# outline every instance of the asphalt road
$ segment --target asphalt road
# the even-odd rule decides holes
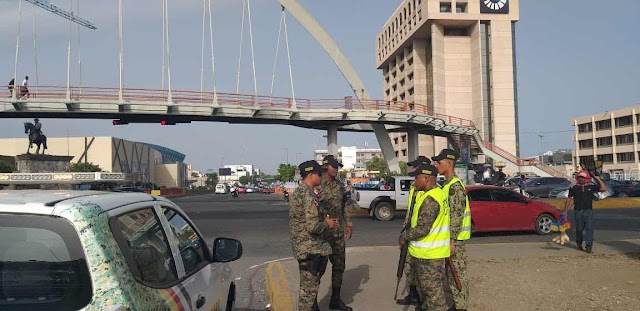
[[[243,243],[244,253],[241,259],[231,264],[236,276],[242,276],[249,272],[251,267],[268,261],[291,256],[292,253],[288,230],[288,207],[280,195],[246,194],[235,199],[228,195],[207,195],[179,198],[174,201],[185,210],[201,231],[209,244],[217,237],[227,237],[239,239]],[[595,229],[595,239],[599,241],[613,241],[640,238],[640,207],[638,208],[612,209],[600,209],[596,211]],[[374,221],[366,215],[355,215],[354,220],[354,237],[347,243],[347,247],[368,246],[390,246],[397,245],[397,239],[402,221],[398,219],[388,222]],[[510,232],[474,235],[469,243],[517,243],[549,241],[551,237],[538,235],[532,232]],[[570,236],[574,236],[571,231]]]

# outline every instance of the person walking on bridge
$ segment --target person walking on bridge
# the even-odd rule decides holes
[[[13,78],[9,81],[8,86],[8,88],[10,92],[10,96],[8,97],[12,97],[13,95],[13,93],[15,85],[15,78]]]
[[[408,294],[403,298],[396,301],[397,304],[402,305],[420,305],[420,297],[417,288],[417,281],[415,272],[412,266],[412,256],[408,255],[405,262],[404,270],[407,286],[409,290]],[[414,182],[410,187],[408,199],[407,210],[403,224],[403,229],[410,221],[410,212],[412,204],[416,201],[416,197],[423,195],[423,191],[416,190]],[[409,172],[413,172],[419,166],[422,164],[430,164],[431,162],[426,156],[419,156],[415,159],[407,163]]]
[[[347,204],[347,195],[345,185],[337,179],[339,168],[344,166],[332,155],[326,155],[322,163],[326,171],[323,177],[320,185],[317,189],[321,214],[339,220],[340,226],[325,233],[326,239],[331,247],[332,253],[329,257],[332,267],[332,273],[331,280],[332,290],[329,308],[332,310],[351,311],[353,309],[347,306],[341,299],[340,294],[343,278],[343,274],[345,270],[346,256],[345,250],[346,246],[345,240],[350,240],[352,233],[352,225]],[[325,270],[320,270],[320,278],[324,274]]]
[[[292,195],[289,205],[289,227],[294,257],[299,263],[300,282],[298,306],[296,310],[303,311],[318,311],[317,297],[320,280],[320,272],[325,270],[327,263],[327,256],[331,254],[331,247],[324,237],[327,232],[338,227],[339,223],[337,219],[321,215],[319,210],[317,198],[314,188],[320,185],[324,168],[315,161],[305,161],[299,165],[300,174],[303,179],[299,186]]]
[[[442,187],[445,198],[444,203],[448,205],[450,212],[450,229],[451,235],[450,248],[453,264],[460,281],[461,289],[458,289],[455,285],[455,278],[452,273],[451,269],[447,269],[447,276],[454,298],[456,310],[462,311],[468,309],[468,290],[467,263],[466,242],[471,236],[471,214],[469,202],[464,184],[461,179],[455,175],[455,164],[459,157],[457,153],[450,149],[443,149],[438,156],[432,158],[437,165],[438,173],[444,175],[446,180]]]

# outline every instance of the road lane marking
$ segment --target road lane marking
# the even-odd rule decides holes
[[[267,287],[267,291],[269,295],[272,308],[273,311],[294,311],[290,288],[287,276],[283,268],[281,261],[273,261],[268,264],[265,273],[265,279]]]

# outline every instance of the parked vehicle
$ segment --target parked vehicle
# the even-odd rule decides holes
[[[144,190],[134,187],[118,187],[110,190],[110,191],[115,192],[135,192],[144,193]]]
[[[613,181],[609,184],[613,191],[613,195],[619,197],[636,197],[640,196],[640,182],[636,181]]]
[[[374,218],[383,221],[388,221],[394,218],[396,210],[407,210],[408,197],[411,184],[415,178],[408,176],[395,176],[387,179],[388,190],[382,190],[378,187],[367,189],[361,188],[357,188],[355,192],[355,199],[359,206],[368,210],[370,215]]]
[[[539,234],[544,235],[551,233],[551,224],[560,220],[561,213],[557,208],[547,203],[535,200],[525,197],[514,191],[503,187],[479,185],[466,187],[470,205],[472,220],[472,232],[520,231],[535,231]]]
[[[247,188],[245,187],[237,187],[238,194],[239,193],[247,193]]]
[[[549,192],[554,189],[561,188],[567,188],[571,185],[570,181],[564,178],[554,177],[540,177],[534,178],[528,180],[525,185],[525,190],[530,196],[543,198],[549,196]]]
[[[270,188],[262,188],[261,191],[261,193],[266,194],[272,194],[274,193],[274,189]]]
[[[218,310],[222,308],[232,311],[236,294],[232,271],[227,263],[241,258],[242,246],[239,240],[218,238],[213,241],[213,246],[210,250],[198,229],[179,207],[165,198],[142,193],[122,193],[87,191],[57,191],[24,190],[0,192],[0,263],[1,271],[0,310],[174,310]]]

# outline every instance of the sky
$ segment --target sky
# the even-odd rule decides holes
[[[640,0],[620,0],[606,10],[602,8],[602,1],[589,0],[541,1],[521,0],[517,36],[518,93],[522,157],[538,154],[541,141],[544,149],[573,148],[571,118],[639,104],[640,40],[636,32],[640,27]],[[49,137],[80,136],[110,136],[162,145],[187,154],[186,161],[199,170],[215,169],[222,164],[251,164],[269,173],[275,172],[278,164],[288,161],[294,164],[313,158],[313,149],[326,146],[325,132],[278,125],[232,125],[224,123],[200,122],[170,126],[155,124],[134,124],[114,127],[109,120],[42,119],[44,132]],[[375,37],[401,0],[299,0],[341,46],[374,98],[382,98],[382,73],[375,68]],[[80,29],[80,50],[75,25],[72,34],[72,84],[80,85],[78,59],[82,62],[82,85],[113,87],[118,86],[118,48],[117,1],[87,0],[74,1],[50,0],[54,4],[69,10],[71,3],[78,14],[97,26],[98,30]],[[160,1],[124,1],[124,86],[160,89],[162,81],[162,7]],[[337,68],[315,40],[290,15],[287,16],[295,93],[298,98],[342,98],[350,95],[350,88]],[[200,90],[202,17],[202,2],[193,0],[169,1],[171,80],[174,89]],[[213,9],[214,46],[217,91],[235,93],[237,81],[242,7],[240,0],[214,0]],[[69,22],[37,7],[35,14],[38,84],[64,86],[66,82]],[[251,0],[251,7],[258,94],[270,94],[281,6],[274,0]],[[0,81],[13,77],[19,14],[17,0],[0,0]],[[29,74],[31,84],[36,85],[32,5],[23,2],[17,81]],[[240,93],[254,93],[248,31],[246,26],[240,73]],[[284,42],[281,42],[273,95],[291,97]],[[367,133],[339,133],[339,146],[377,147],[375,135]],[[0,138],[23,137],[21,122],[25,119],[0,119]],[[205,54],[205,89],[213,90],[210,56],[208,48]]]

